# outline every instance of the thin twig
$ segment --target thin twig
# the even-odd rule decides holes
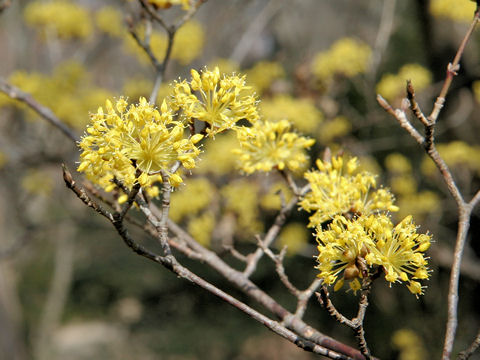
[[[447,94],[453,79],[459,69],[460,65],[460,60],[462,56],[468,42],[479,20],[480,16],[480,12],[477,7],[474,18],[458,50],[452,63],[448,63],[446,78],[443,85],[439,95],[436,100],[432,111],[428,118],[431,123],[435,123],[439,115],[445,101],[445,98]]]
[[[72,129],[71,129],[56,116],[49,108],[42,105],[35,100],[31,95],[12,85],[5,81],[4,79],[0,78],[0,92],[4,93],[11,98],[22,102],[26,104],[33,110],[46,120],[51,124],[61,130],[63,133],[65,135],[75,143],[79,141],[78,137]]]
[[[480,346],[480,332],[479,330],[476,337],[470,346],[465,350],[460,353],[457,359],[458,360],[465,360],[469,358]]]
[[[288,277],[285,272],[285,269],[283,265],[283,261],[286,253],[287,248],[285,246],[279,254],[274,254],[272,250],[265,245],[259,236],[256,237],[258,245],[263,251],[275,264],[276,271],[281,281],[285,286],[289,292],[293,295],[298,298],[301,292],[289,281]]]
[[[302,189],[298,191],[298,195],[294,195],[294,196],[286,206],[282,207],[273,224],[268,231],[263,240],[263,244],[267,247],[269,247],[277,237],[287,218],[290,213],[296,205],[300,196],[302,196],[307,193],[310,189],[309,183],[302,188]],[[263,255],[263,251],[260,247],[255,252],[249,255],[249,259],[246,267],[244,271],[245,276],[247,277],[251,276],[256,269],[258,262]]]
[[[102,206],[98,204],[93,200],[90,197],[83,188],[78,187],[70,172],[68,170],[64,164],[62,164],[63,174],[63,178],[67,187],[72,190],[83,203],[89,207],[93,209],[98,213],[113,222],[113,215],[102,207]]]
[[[300,293],[298,297],[297,307],[294,315],[300,319],[302,319],[306,310],[308,302],[317,289],[322,285],[323,281],[322,279],[318,278],[316,278],[310,285],[307,289]]]

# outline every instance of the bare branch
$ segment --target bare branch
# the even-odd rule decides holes
[[[435,124],[445,101],[445,98],[447,94],[453,79],[460,67],[460,60],[462,56],[466,46],[479,20],[480,16],[479,8],[477,9],[473,20],[458,50],[452,63],[449,63],[447,67],[447,72],[445,81],[431,113],[428,117],[429,122]]]
[[[256,237],[258,245],[264,252],[275,264],[276,271],[281,281],[285,286],[289,292],[293,295],[298,298],[300,296],[300,292],[289,280],[284,268],[283,263],[287,248],[285,246],[279,254],[274,254],[272,250],[265,245],[259,236]]]
[[[33,110],[55,127],[62,131],[62,133],[75,143],[79,141],[78,137],[72,129],[70,128],[55,115],[49,108],[42,105],[35,100],[31,95],[12,85],[6,82],[4,79],[0,78],[0,92],[4,93],[11,98],[22,102],[29,106]]]
[[[281,209],[279,213],[276,217],[274,223],[270,228],[264,238],[262,242],[265,246],[265,247],[269,247],[277,237],[287,218],[287,217],[296,205],[298,201],[298,196],[294,196],[286,206]],[[244,271],[245,276],[247,277],[251,276],[256,269],[256,267],[263,254],[263,250],[259,247],[253,254],[249,255],[249,259],[246,267]]]
[[[62,164],[63,173],[63,177],[67,187],[72,190],[83,203],[111,221],[113,221],[113,217],[111,213],[106,210],[101,206],[91,199],[89,195],[85,191],[84,189],[77,186],[75,181],[70,173],[64,164]]]
[[[464,351],[461,352],[458,357],[457,360],[465,360],[469,358],[480,346],[480,332],[479,330],[475,339],[469,347],[469,348]]]
[[[420,134],[413,126],[407,118],[405,111],[398,109],[394,110],[390,104],[380,95],[378,93],[377,97],[377,101],[382,108],[388,113],[398,120],[400,124],[420,145],[424,145],[424,138]]]

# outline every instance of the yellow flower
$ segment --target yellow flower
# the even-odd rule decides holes
[[[41,30],[43,36],[57,36],[64,39],[76,38],[81,39],[87,38],[92,33],[92,25],[90,17],[87,11],[79,5],[66,1],[56,0],[44,2],[42,1],[34,1],[29,3],[25,8],[24,13],[25,21],[29,24]]]
[[[309,232],[303,224],[297,223],[292,223],[285,226],[282,230],[279,236],[279,246],[282,247],[287,246],[287,255],[294,255],[298,253],[304,249],[308,243]]]
[[[85,68],[79,63],[73,61],[69,61],[59,64],[56,68],[53,74],[50,76],[38,73],[28,73],[21,71],[14,72],[9,78],[10,82],[24,91],[31,94],[41,104],[48,107],[63,121],[77,128],[81,129],[85,127],[88,122],[88,113],[98,107],[98,103],[102,102],[107,98],[115,96],[110,91],[96,87],[92,82]],[[22,103],[11,100],[2,105],[13,105],[19,108],[26,110],[29,118],[35,119],[39,116]]]
[[[236,155],[232,152],[233,149],[238,147],[238,141],[234,132],[226,132],[217,135],[213,138],[207,138],[204,144],[204,152],[201,161],[199,162],[197,172],[203,174],[210,174],[218,176],[223,176],[231,174],[234,172],[235,168]]]
[[[296,128],[302,132],[307,133],[312,133],[316,130],[323,119],[322,113],[315,107],[314,102],[310,99],[296,99],[286,95],[280,95],[271,99],[262,101],[260,105],[261,112],[265,118],[271,121],[278,121],[286,119],[293,123]]]
[[[22,188],[29,193],[37,195],[49,196],[52,192],[54,185],[51,175],[45,170],[29,170],[27,174],[22,178],[21,183]]]
[[[328,82],[332,80],[336,74],[349,78],[366,72],[372,51],[368,45],[364,43],[351,38],[342,38],[333,44],[328,51],[318,53],[313,60],[312,69],[314,75],[321,81]]]
[[[398,211],[398,207],[393,204],[394,198],[390,191],[384,188],[373,190],[376,186],[375,176],[367,171],[357,172],[358,165],[356,158],[351,158],[345,165],[343,157],[334,157],[329,161],[323,161],[319,159],[316,162],[318,170],[309,171],[305,173],[305,177],[311,186],[311,191],[305,195],[299,204],[303,209],[314,214],[310,218],[310,222],[309,226],[315,226],[320,225],[326,221],[330,220],[337,215],[368,215],[382,211]]]
[[[317,258],[318,264],[317,268],[320,272],[319,277],[323,278],[326,284],[335,284],[336,290],[342,286],[345,280],[350,281],[352,291],[358,289],[359,282],[364,276],[368,276],[377,266],[384,270],[385,280],[391,283],[398,282],[405,282],[409,291],[416,295],[423,295],[423,288],[418,280],[428,279],[429,273],[427,266],[427,259],[423,254],[430,246],[431,236],[417,233],[411,216],[408,216],[395,227],[389,217],[382,214],[371,214],[348,219],[340,215],[336,215],[325,231],[321,225],[317,226],[317,237],[319,254]]]
[[[111,36],[118,37],[125,35],[125,29],[123,25],[123,15],[119,10],[112,6],[104,6],[97,11],[95,15],[95,22],[97,27],[102,31],[107,34]]]
[[[237,223],[236,232],[243,237],[252,235],[261,232],[263,229],[263,224],[259,220],[258,197],[259,189],[257,184],[243,179],[238,181],[232,182],[222,188],[221,193],[226,212],[231,212],[236,215]]]
[[[318,133],[318,137],[320,141],[324,144],[329,144],[333,139],[347,135],[350,131],[352,127],[351,123],[349,121],[346,117],[342,116],[338,116],[331,120],[323,122]]]
[[[299,135],[292,131],[290,122],[283,120],[278,122],[262,121],[258,121],[251,127],[241,127],[237,128],[237,136],[240,143],[240,148],[233,151],[239,155],[240,168],[248,174],[258,171],[268,172],[275,168],[282,170],[286,168],[295,172],[300,170],[307,165],[308,159],[305,150],[313,146],[314,140]]]
[[[172,104],[176,107],[176,110],[180,110],[188,122],[193,122],[195,119],[206,123],[206,133],[211,136],[229,129],[233,128],[239,120],[246,119],[251,122],[255,122],[258,118],[256,100],[253,96],[245,94],[245,90],[249,89],[245,84],[245,77],[241,77],[234,75],[227,75],[221,76],[218,67],[211,71],[206,69],[200,73],[191,69],[192,78],[190,82],[184,81],[178,82],[174,84]]]
[[[104,187],[106,191],[111,191],[114,187],[110,181],[115,177],[130,188],[137,180],[142,187],[151,188],[153,183],[161,180],[160,171],[165,171],[169,176],[169,181],[173,186],[177,186],[183,181],[178,173],[171,173],[170,170],[177,160],[187,169],[195,168],[195,159],[201,151],[194,145],[203,137],[199,135],[184,137],[184,124],[173,120],[173,114],[164,101],[161,108],[161,113],[148,103],[145,98],[141,98],[138,105],[130,105],[122,98],[116,102],[115,109],[109,100],[106,101],[106,112],[100,107],[97,113],[92,115],[91,124],[87,128],[87,133],[82,139],[79,145],[83,151],[80,157],[81,162],[77,170],[85,173],[89,179]],[[141,175],[137,178],[137,170],[141,170]]]
[[[395,348],[399,350],[398,360],[424,360],[428,358],[428,355],[421,337],[414,331],[406,328],[397,330],[393,335],[391,342]]]
[[[249,84],[251,84],[254,92],[261,94],[271,87],[271,86],[274,81],[285,77],[285,72],[283,68],[280,63],[276,62],[260,61],[255,64],[252,68],[246,71],[247,76]]]
[[[385,165],[387,169],[391,172],[398,174],[410,174],[412,171],[412,166],[410,162],[406,157],[399,153],[392,153],[387,156],[385,160]]]
[[[476,6],[474,2],[467,1],[447,0],[432,0],[430,3],[430,11],[433,16],[447,18],[455,21],[468,23],[472,22]]]
[[[406,81],[411,80],[415,90],[417,93],[421,91],[431,84],[432,80],[432,75],[430,71],[418,64],[408,64],[401,67],[398,74],[389,74],[383,75],[376,88],[377,93],[381,94],[386,100],[392,101],[399,97],[404,97],[406,94]]]
[[[188,232],[197,241],[204,246],[209,246],[211,243],[212,232],[213,232],[215,225],[215,218],[214,214],[210,212],[207,212],[198,216],[197,216],[190,221],[187,227]]]
[[[171,194],[171,205],[169,215],[172,220],[178,222],[189,216],[196,216],[201,211],[208,207],[215,195],[215,190],[210,181],[206,178],[194,178],[186,180],[186,186],[180,188]]]

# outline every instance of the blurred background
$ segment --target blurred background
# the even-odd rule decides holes
[[[243,73],[258,96],[264,117],[274,120],[289,119],[300,132],[316,139],[309,165],[329,147],[333,153],[344,152],[359,157],[362,167],[379,175],[378,182],[392,189],[401,211],[393,216],[398,221],[412,213],[422,232],[430,231],[435,242],[429,251],[432,275],[424,295],[417,299],[404,287],[375,283],[366,320],[366,337],[375,356],[386,359],[428,359],[440,356],[446,318],[446,295],[456,229],[456,207],[434,166],[414,140],[375,103],[378,92],[398,108],[405,93],[405,81],[411,78],[424,112],[429,113],[442,84],[447,64],[452,60],[473,16],[475,3],[465,0],[336,0],[208,0],[177,34],[172,56],[157,102],[168,96],[168,84],[179,78],[188,78],[190,69],[219,66],[221,71]],[[73,170],[80,154],[67,138],[25,106],[0,94],[0,323],[0,359],[166,359],[170,360],[217,359],[307,359],[315,357],[266,330],[263,326],[208,293],[177,278],[163,268],[136,255],[126,248],[111,225],[85,206],[65,187],[61,175],[61,162]],[[81,135],[92,113],[107,100],[126,95],[133,102],[151,93],[155,73],[148,59],[129,34],[126,19],[140,35],[148,29],[136,1],[48,0],[17,0],[0,14],[0,76],[32,95]],[[276,174],[247,177],[235,170],[235,158],[229,153],[237,140],[227,133],[205,144],[201,164],[172,196],[171,218],[239,269],[243,266],[223,249],[230,244],[245,255],[255,249],[254,234],[266,232],[280,206],[279,189],[289,198],[287,188]],[[438,147],[467,200],[480,188],[480,33],[475,33],[469,43],[436,128]],[[455,351],[463,350],[471,343],[480,326],[479,210],[474,212],[460,282],[459,327]],[[303,290],[315,277],[315,243],[306,213],[294,212],[275,244],[278,249],[289,246],[285,266],[291,281]],[[291,311],[296,303],[278,279],[272,262],[263,258],[252,280]],[[350,330],[334,322],[316,302],[311,301],[305,320],[328,335],[355,346],[355,340]],[[216,272],[181,256],[180,261],[224,290],[250,303]],[[342,290],[331,295],[338,308],[353,317],[357,298]],[[153,52],[162,60],[167,42],[163,29],[154,24],[150,38]],[[185,14],[179,5],[161,11],[169,24]],[[132,230],[138,241],[155,246],[144,234]]]

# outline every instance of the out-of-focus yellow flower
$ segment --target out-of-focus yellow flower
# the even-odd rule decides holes
[[[190,0],[148,0],[148,4],[149,3],[158,8],[163,9],[167,9],[175,5],[181,5],[183,10],[189,10],[191,7]]]
[[[270,87],[275,80],[281,79],[285,77],[285,72],[282,66],[277,62],[260,61],[255,64],[252,68],[246,71],[247,76],[249,85],[252,85],[253,91],[257,93],[257,94],[261,94],[270,88]]]
[[[344,157],[332,157],[331,161],[323,161],[319,159],[316,162],[318,170],[313,170],[305,173],[305,177],[311,186],[311,191],[305,195],[299,204],[302,208],[308,212],[314,212],[310,219],[310,226],[319,226],[323,223],[336,217],[334,216],[351,214],[356,215],[369,215],[373,213],[392,211],[398,211],[398,207],[394,205],[394,198],[388,189],[382,188],[375,190],[376,184],[375,176],[367,171],[357,172],[358,166],[356,158],[351,158],[344,164]]]
[[[239,166],[245,173],[250,174],[256,171],[261,171],[268,172],[276,168],[280,170],[288,169],[294,172],[302,170],[307,164],[309,159],[305,150],[309,148],[313,145],[315,140],[301,136],[292,131],[290,122],[283,120],[278,122],[262,121],[257,121],[250,127],[239,127],[237,130],[237,136],[240,143],[240,148],[233,151],[239,156]]]
[[[474,81],[472,85],[472,88],[476,101],[480,103],[480,81]]]
[[[318,53],[313,60],[312,69],[313,73],[317,79],[323,82],[330,82],[336,75],[340,75],[349,78],[366,72],[372,51],[368,45],[352,38],[342,38],[336,42],[326,51]]]
[[[87,133],[78,144],[83,151],[80,156],[81,162],[77,170],[85,173],[90,180],[100,185],[107,191],[111,191],[115,186],[111,181],[114,177],[123,182],[126,187],[131,188],[137,181],[143,187],[154,192],[159,191],[151,187],[154,183],[161,180],[160,170],[168,174],[168,180],[172,186],[177,186],[184,181],[178,172],[171,173],[170,169],[178,161],[187,169],[195,168],[195,160],[201,151],[194,145],[203,137],[199,135],[184,137],[184,124],[173,120],[173,114],[164,101],[161,107],[161,113],[148,103],[145,98],[141,98],[138,105],[129,105],[122,97],[114,106],[108,99],[105,104],[106,113],[100,106],[96,114],[92,114],[91,125],[87,127]],[[141,175],[137,177],[137,170],[141,170]]]
[[[399,208],[398,216],[401,218],[410,214],[414,215],[417,218],[423,218],[431,214],[438,213],[441,205],[441,200],[438,194],[431,191],[426,190],[422,191],[403,195],[399,196],[397,201]]]
[[[109,35],[114,37],[118,37],[125,36],[126,31],[123,25],[123,15],[119,10],[112,6],[104,6],[96,12],[95,17],[95,22],[97,27],[103,32]]]
[[[226,74],[231,74],[239,71],[240,67],[240,65],[234,61],[230,59],[222,58],[217,58],[212,60],[211,60],[207,66],[207,68],[213,68],[218,67],[220,72]]]
[[[424,346],[424,344],[420,336],[414,331],[410,329],[400,329],[395,332],[392,337],[392,344],[395,348],[399,350],[398,360],[424,360],[428,358],[428,354]]]
[[[21,183],[22,188],[30,194],[46,196],[50,195],[53,189],[54,184],[52,179],[49,173],[45,171],[35,169],[28,171],[26,175],[22,178]]]
[[[214,214],[210,212],[206,212],[192,219],[188,224],[187,229],[190,235],[198,242],[202,245],[208,247],[211,243],[212,232],[213,232],[215,225],[215,218]]]
[[[231,174],[235,169],[235,162],[237,158],[232,150],[238,147],[238,141],[235,132],[226,132],[215,136],[215,138],[207,138],[204,144],[204,152],[200,161],[199,162],[197,172],[203,174],[212,174],[218,176],[223,176]]]
[[[290,121],[299,131],[306,133],[314,133],[323,119],[323,115],[315,106],[312,100],[307,98],[297,99],[287,95],[278,95],[271,99],[263,100],[260,104],[260,110],[264,117],[270,121],[278,121],[286,119]]]
[[[177,60],[180,64],[185,65],[190,63],[199,56],[203,48],[205,36],[204,29],[200,23],[193,21],[189,21],[182,26],[176,33],[174,42],[171,54],[171,58]],[[157,59],[163,59],[166,53],[168,42],[167,35],[157,31],[152,31],[150,38],[150,46]],[[137,56],[140,61],[146,64],[150,63],[150,60],[143,50],[131,36],[125,37],[125,46],[127,51]],[[144,30],[141,26],[137,31],[142,39],[144,36]]]
[[[238,181],[232,182],[225,186],[221,190],[221,194],[225,204],[225,210],[232,212],[237,216],[237,233],[239,232],[249,236],[261,232],[263,228],[263,224],[259,220],[258,197],[259,190],[258,185],[243,179]]]
[[[348,219],[340,215],[335,216],[332,222],[328,225],[327,230],[323,230],[321,225],[317,225],[317,237],[319,254],[317,258],[318,264],[317,268],[320,272],[319,276],[329,285],[335,284],[334,290],[340,289],[343,285],[345,280],[349,281],[350,289],[355,292],[359,289],[360,281],[365,275],[363,267],[375,267],[379,266],[383,269],[386,281],[390,283],[405,282],[409,291],[418,296],[423,294],[423,288],[417,280],[428,279],[429,275],[426,259],[423,254],[430,246],[431,236],[417,233],[411,216],[407,217],[394,227],[389,217],[382,214],[370,214]]]
[[[392,172],[396,174],[410,174],[412,171],[412,166],[409,160],[403,155],[399,153],[392,153],[387,156],[385,160],[385,165],[388,171]]]
[[[309,232],[306,227],[302,224],[298,223],[290,223],[283,228],[279,236],[279,243],[280,247],[287,246],[287,255],[294,255],[303,250],[308,243]]]
[[[86,70],[81,64],[71,61],[59,65],[51,76],[38,73],[27,73],[23,71],[14,72],[9,78],[9,82],[30,94],[41,104],[48,107],[63,121],[77,128],[84,128],[88,121],[88,113],[98,107],[98,103],[104,102],[105,98],[113,97],[113,95],[109,90],[96,87],[92,84],[91,80]],[[38,115],[35,113],[24,104],[11,99],[2,103],[2,106],[9,105],[13,105],[19,108],[26,110],[30,117],[37,118]],[[0,94],[0,99],[5,95]]]
[[[410,195],[416,192],[417,186],[417,182],[411,174],[403,174],[394,176],[390,182],[391,188],[396,194],[404,196],[406,195]]]
[[[276,182],[271,187],[270,185],[267,193],[261,197],[260,202],[261,207],[266,210],[280,210],[282,205],[281,196],[283,196],[286,203],[290,201],[293,195],[291,189],[286,185],[284,181],[280,182]]]
[[[473,146],[461,141],[455,141],[447,144],[438,144],[437,149],[445,162],[452,167],[458,167],[462,166],[480,175],[480,146]],[[426,155],[421,165],[421,169],[424,174],[431,176],[436,172],[436,167],[432,160],[428,157]]]
[[[420,92],[432,83],[432,75],[429,70],[418,64],[408,64],[403,66],[402,66],[397,74],[387,74],[383,75],[379,83],[377,84],[376,91],[386,99],[392,101],[399,97],[404,97],[406,94],[406,81],[411,80],[416,92]]]
[[[174,221],[179,222],[185,217],[189,216],[194,217],[201,211],[208,207],[215,195],[215,189],[208,179],[204,178],[195,178],[186,180],[186,186],[183,186],[171,194],[171,205],[169,213],[170,218]]]
[[[438,17],[447,18],[455,21],[468,23],[472,22],[476,7],[475,3],[470,1],[444,0],[432,0],[430,3],[430,11],[433,16]]]
[[[320,142],[324,144],[328,144],[336,138],[344,136],[348,134],[351,130],[352,126],[350,122],[346,117],[342,116],[338,116],[333,119],[328,121],[324,121],[321,126],[317,137],[320,141]]]
[[[221,76],[218,67],[211,71],[206,69],[200,73],[191,69],[191,74],[192,78],[190,82],[184,81],[175,83],[171,102],[175,109],[173,110],[180,110],[186,121],[192,123],[195,119],[206,123],[206,131],[209,136],[213,136],[226,130],[234,127],[239,120],[245,119],[253,123],[258,119],[258,115],[256,101],[254,97],[244,93],[248,88],[245,84],[245,77],[241,77],[234,75],[225,75]]]
[[[67,39],[75,38],[82,39],[89,37],[92,32],[92,23],[88,12],[82,7],[74,3],[67,1],[57,0],[47,1],[48,2],[38,1],[31,2],[24,8],[24,16],[25,20],[28,24],[37,28],[41,31],[42,36],[56,36],[60,38]]]

